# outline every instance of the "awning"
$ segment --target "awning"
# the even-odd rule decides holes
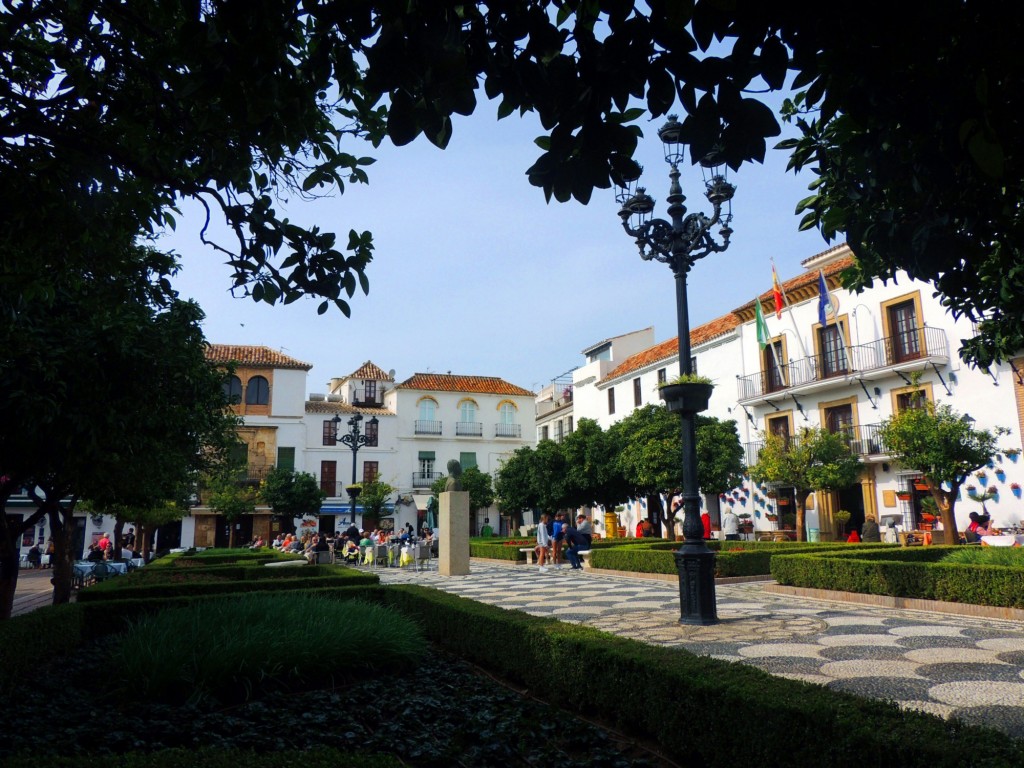
[[[420,451],[418,455],[418,460],[435,460],[435,451]]]
[[[433,495],[425,495],[413,494],[413,500],[418,511],[422,512],[426,512],[428,504]]]

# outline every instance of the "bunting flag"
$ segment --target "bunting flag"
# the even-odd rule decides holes
[[[768,345],[768,341],[770,337],[759,298],[758,297],[755,301],[756,333],[760,349],[762,350]]]
[[[819,300],[818,313],[819,323],[823,326],[827,325],[828,314],[834,314],[835,308],[829,293],[823,271],[819,269]]]
[[[773,296],[776,318],[781,319],[782,315],[782,311],[784,304],[784,299],[777,275],[774,263],[772,263]]]

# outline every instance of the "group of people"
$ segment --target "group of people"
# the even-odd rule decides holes
[[[549,567],[561,568],[567,559],[573,570],[582,570],[580,553],[590,550],[593,537],[592,522],[583,514],[578,514],[575,526],[564,512],[557,512],[553,519],[548,513],[543,514],[537,529],[537,543],[535,549],[540,572],[547,572]]]
[[[354,564],[359,562],[361,549],[379,544],[408,543],[416,539],[415,530],[409,522],[405,526],[395,531],[379,529],[361,530],[353,524],[343,532],[339,531],[333,534],[308,532],[301,535],[293,533],[281,533],[271,542],[270,547],[276,550],[304,555],[313,564],[319,560],[320,553],[328,552],[332,554],[332,560]],[[433,551],[436,555],[436,541],[432,530],[424,527],[419,541],[424,541],[432,545]],[[256,536],[248,546],[254,550],[266,545],[262,537]]]
[[[92,562],[96,562],[116,560],[127,560],[139,558],[141,553],[135,550],[136,538],[134,528],[130,527],[128,531],[122,535],[120,552],[116,552],[114,542],[107,532],[103,532],[95,543],[90,545],[85,560]]]

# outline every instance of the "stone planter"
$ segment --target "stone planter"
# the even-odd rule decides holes
[[[659,390],[660,397],[665,402],[668,412],[695,413],[707,410],[714,384],[692,383],[682,383],[661,386]]]

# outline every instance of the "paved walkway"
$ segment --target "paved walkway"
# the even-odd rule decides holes
[[[53,587],[50,581],[53,572],[49,569],[32,570],[23,568],[19,573],[12,611],[12,616],[20,615],[44,606],[52,604]]]
[[[770,673],[871,697],[894,700],[902,706],[997,728],[1018,738],[1024,738],[1024,622],[979,618],[832,602],[766,593],[761,582],[717,586],[719,624],[707,627],[679,625],[678,584],[560,569],[539,573],[535,567],[473,562],[469,576],[443,577],[435,571],[418,573],[407,569],[377,569],[383,583],[419,583],[482,602],[581,624],[653,644],[680,647],[695,653],[756,666]]]

